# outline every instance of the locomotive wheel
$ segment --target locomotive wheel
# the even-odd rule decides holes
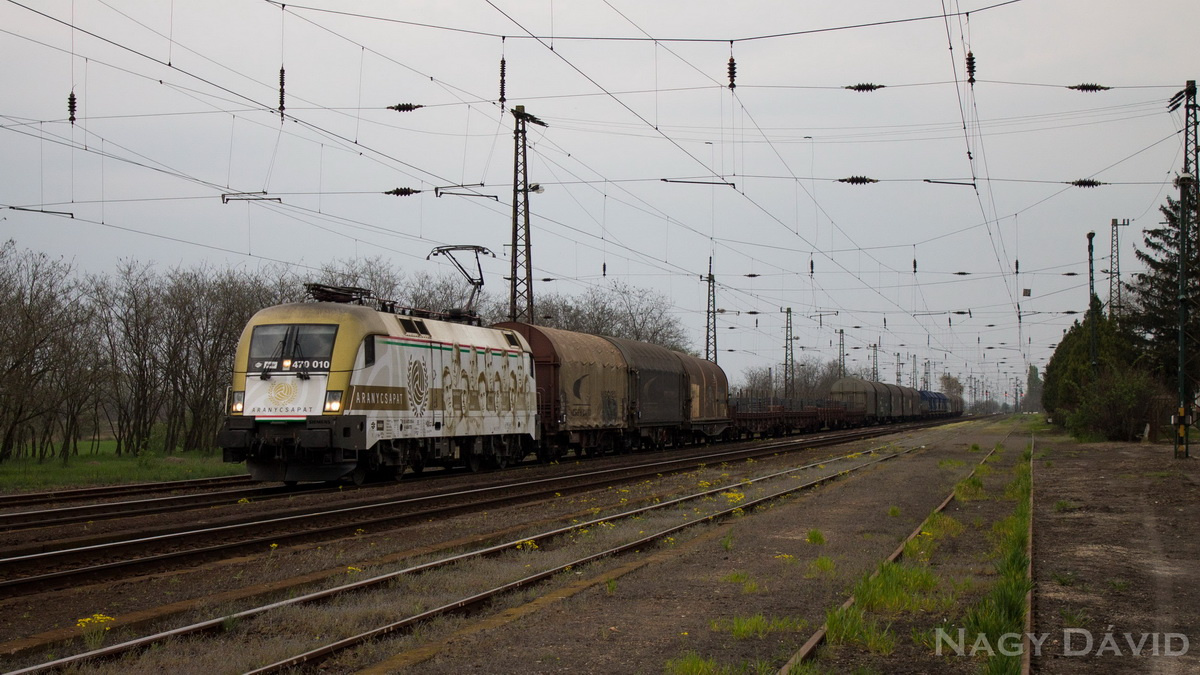
[[[361,486],[367,482],[368,474],[368,469],[364,464],[359,463],[350,475],[350,477],[354,485]]]
[[[473,473],[479,473],[482,469],[482,459],[480,455],[472,452],[468,455],[467,464],[468,469]]]
[[[509,459],[504,452],[500,452],[495,458],[494,463],[497,469],[503,470],[507,468],[509,464]]]

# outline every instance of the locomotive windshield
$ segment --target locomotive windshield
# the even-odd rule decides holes
[[[337,331],[337,325],[314,324],[276,324],[257,326],[253,329],[250,346],[247,372],[260,372],[281,371],[305,373],[310,372],[327,372],[330,368],[333,346]]]

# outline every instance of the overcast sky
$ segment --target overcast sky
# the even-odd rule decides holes
[[[529,178],[546,189],[531,196],[533,263],[537,292],[577,293],[618,280],[664,293],[703,354],[708,260],[711,255],[718,288],[720,361],[735,382],[743,370],[782,362],[786,307],[792,307],[797,358],[836,359],[842,329],[851,368],[870,362],[871,345],[879,345],[880,378],[894,382],[898,352],[908,385],[914,362],[961,377],[985,376],[994,392],[1046,362],[1063,332],[1087,306],[1087,232],[1096,231],[1097,295],[1108,301],[1111,221],[1121,218],[1121,275],[1138,270],[1133,254],[1182,168],[1182,113],[1168,113],[1166,101],[1200,72],[1195,35],[1200,3],[1190,0],[853,1],[755,2],[580,0],[273,3],[247,0],[0,0],[0,238],[73,261],[84,272],[105,272],[127,257],[166,268],[204,262],[253,268],[275,261],[311,268],[331,260],[380,255],[407,271],[453,272],[442,259],[424,260],[434,245],[478,243],[498,253],[485,262],[486,291],[506,295],[513,181],[513,119],[500,105],[500,59],[506,60],[505,108],[520,104],[548,125],[529,128]],[[382,195],[397,186],[423,191],[407,198]],[[263,193],[273,201],[222,198],[233,193]],[[1112,87],[1099,93],[1068,89],[1086,82]],[[279,112],[281,65],[286,70],[284,118]],[[974,85],[967,83],[967,51],[977,63]],[[400,102],[426,106],[410,113],[386,109]],[[77,97],[76,122],[67,121],[70,92]],[[1068,184],[1083,178],[1106,183],[1089,189]],[[879,181],[863,185],[838,182],[854,175]],[[729,58],[736,59],[736,88],[729,88]],[[868,93],[845,88],[855,84],[885,85]]]

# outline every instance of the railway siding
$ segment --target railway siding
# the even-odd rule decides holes
[[[460,672],[499,663],[520,663],[529,671],[637,672],[662,670],[665,659],[718,655],[722,666],[784,663],[824,619],[824,609],[841,603],[850,581],[872,570],[945,496],[952,486],[969,471],[967,446],[957,437],[969,432],[983,444],[997,441],[1007,430],[985,431],[978,425],[954,425],[955,429],[927,430],[894,438],[897,446],[926,446],[918,451],[800,496],[786,499],[734,521],[730,532],[689,550],[668,561],[646,567],[552,605],[514,625],[458,636],[438,654],[420,665],[421,673]],[[758,616],[777,628],[761,639],[740,638],[732,627]],[[338,667],[358,668],[368,663],[339,658]],[[379,658],[388,647],[378,645],[372,652]],[[432,628],[428,639],[442,639]],[[397,652],[414,645],[396,645]]]

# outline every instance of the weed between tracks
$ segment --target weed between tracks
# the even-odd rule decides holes
[[[1030,453],[1027,449],[1010,468],[1004,468],[1003,448],[999,446],[975,480],[959,482],[954,491],[959,501],[955,508],[963,515],[974,514],[973,527],[969,529],[956,517],[935,513],[922,524],[919,534],[905,545],[901,562],[881,564],[875,577],[860,579],[851,590],[857,602],[851,607],[827,612],[827,645],[819,650],[816,661],[792,672],[847,672],[859,669],[887,671],[887,663],[899,662],[916,671],[952,666],[943,659],[955,658],[953,650],[943,645],[943,656],[936,656],[939,629],[954,637],[962,627],[968,636],[985,635],[993,646],[1002,634],[1024,631],[1025,597],[1032,584],[1027,577],[1028,560],[1026,550],[1029,519]],[[997,651],[994,655],[981,654],[974,664],[987,673],[1014,672],[1020,657],[1007,657]],[[1063,622],[1085,622],[1088,617],[1071,614]],[[961,552],[967,550],[980,551],[964,560]],[[946,563],[941,562],[943,546],[949,551]],[[1063,575],[1062,582],[1074,583],[1073,576]],[[977,565],[985,559],[987,567]]]
[[[226,621],[223,634],[177,639],[141,654],[97,665],[100,672],[190,672],[241,671],[256,668],[537,572],[563,565],[578,558],[677,524],[698,522],[712,512],[734,508],[779,488],[741,484],[722,467],[712,467],[674,480],[729,486],[710,501],[689,502],[666,511],[618,521],[611,520],[585,525],[582,517],[570,534],[549,540],[515,537],[510,549],[492,558],[466,561],[420,575],[404,575],[375,590],[363,590],[314,605],[288,606],[259,617]],[[399,537],[361,532],[339,545],[267,549],[252,570],[256,579],[285,579],[298,573],[302,555],[304,569],[335,569],[341,572],[317,588],[369,578],[423,561],[419,558],[388,565],[373,564],[372,559],[401,545]],[[565,509],[590,509],[589,517],[600,518],[611,512],[627,509],[662,492],[663,487],[645,483],[559,500]],[[369,664],[379,653],[394,653],[460,626],[463,619],[439,619],[402,636],[382,640],[336,658],[339,668]],[[520,603],[591,573],[598,565],[559,572],[546,586],[511,594],[491,604],[492,609]],[[738,625],[738,634],[787,629],[787,619],[771,618],[763,629],[752,616]],[[215,608],[173,621],[175,625],[233,613],[249,603]],[[762,592],[758,580],[748,579],[740,582],[745,593]],[[795,486],[795,478],[785,477],[772,482],[785,487]],[[730,534],[721,545],[731,551],[734,542]],[[608,596],[618,595],[615,583],[606,588]],[[686,532],[672,535],[678,541],[692,535]],[[656,546],[672,546],[670,539]]]

